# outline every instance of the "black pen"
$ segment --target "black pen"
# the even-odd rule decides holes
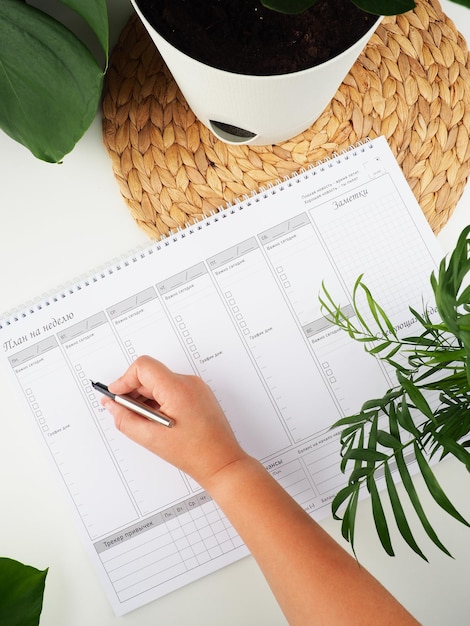
[[[174,424],[174,420],[151,408],[143,402],[138,401],[131,397],[126,395],[118,395],[110,392],[107,386],[101,383],[90,380],[90,382],[95,390],[109,397],[119,404],[150,420],[157,422],[171,428]]]

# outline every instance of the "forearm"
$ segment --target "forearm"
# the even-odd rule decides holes
[[[112,393],[139,395],[156,403],[162,412],[175,420],[175,427],[168,429],[144,419],[107,398],[102,401],[114,416],[117,428],[132,439],[187,473],[213,496],[241,536],[259,564],[291,626],[341,626],[394,625],[405,626],[417,624],[382,586],[362,568],[301,509],[256,460],[248,456],[240,447],[229,424],[212,392],[200,378],[175,374],[159,362],[149,357],[139,357],[121,377],[109,386]]]
[[[223,468],[205,487],[222,509],[250,550],[263,572],[291,626],[357,624],[361,626],[388,624],[412,625],[417,623],[385,589],[303,511],[256,460],[246,457]]]

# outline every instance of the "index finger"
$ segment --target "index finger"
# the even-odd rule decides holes
[[[157,400],[159,404],[163,404],[166,389],[170,383],[174,384],[175,374],[161,362],[149,356],[141,356],[132,363],[123,375],[109,385],[109,389],[113,393],[121,395],[136,392],[150,399],[151,398]]]

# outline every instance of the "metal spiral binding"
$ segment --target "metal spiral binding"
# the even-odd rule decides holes
[[[156,253],[163,248],[178,242],[193,234],[250,206],[254,203],[258,203],[285,189],[285,185],[289,187],[301,183],[318,172],[357,155],[358,150],[365,151],[365,146],[371,142],[370,138],[366,138],[357,142],[348,148],[315,163],[301,168],[292,175],[288,175],[251,192],[217,207],[204,219],[195,223],[188,223],[171,231],[168,236],[133,250],[107,264],[96,269],[89,274],[80,275],[75,281],[69,282],[59,288],[0,315],[0,330],[10,326],[17,321],[42,310],[60,300],[67,297],[136,263],[141,259]]]
[[[0,330],[10,326],[21,319],[41,311],[62,299],[66,298],[116,273],[121,271],[137,262],[141,259],[151,255],[155,252],[154,246],[146,246],[133,249],[121,257],[117,257],[109,263],[99,266],[90,272],[77,276],[74,280],[66,282],[57,288],[39,296],[38,297],[19,306],[4,312],[0,315]]]

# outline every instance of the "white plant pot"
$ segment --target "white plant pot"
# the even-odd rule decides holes
[[[137,13],[164,60],[190,107],[199,120],[224,142],[235,144],[267,145],[274,144],[290,139],[308,128],[321,114],[331,100],[382,19],[378,18],[375,24],[352,46],[336,57],[315,67],[288,74],[269,76],[257,76],[232,73],[202,63],[185,54],[166,41],[153,27],[142,12],[137,0],[131,0]]]

